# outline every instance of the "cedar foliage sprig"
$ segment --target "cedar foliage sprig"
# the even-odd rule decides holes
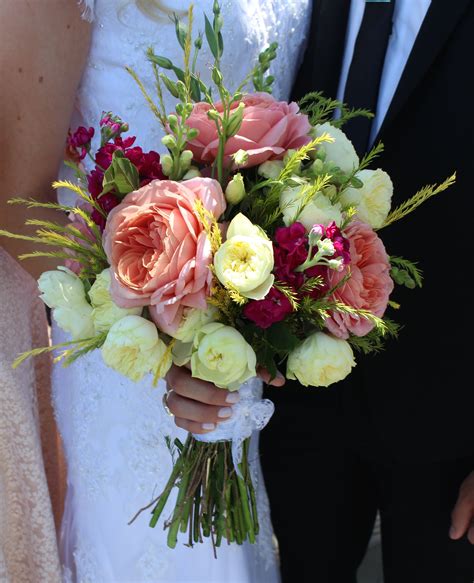
[[[419,190],[414,196],[404,202],[390,213],[381,228],[384,228],[406,217],[431,198],[446,190],[456,182],[456,173],[454,173],[440,184],[428,185]]]

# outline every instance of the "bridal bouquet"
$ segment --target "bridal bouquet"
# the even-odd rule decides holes
[[[216,547],[223,542],[254,542],[259,530],[254,489],[249,468],[249,440],[253,429],[263,427],[273,411],[271,403],[260,399],[251,381],[261,366],[274,376],[278,367],[286,366],[286,376],[307,386],[326,387],[346,377],[355,365],[354,351],[379,351],[387,337],[397,335],[397,324],[384,316],[395,285],[421,286],[422,278],[417,266],[404,258],[389,256],[379,235],[383,228],[402,218],[454,182],[454,176],[437,186],[428,186],[397,208],[391,209],[393,185],[386,171],[369,168],[383,148],[380,144],[361,160],[340,127],[353,116],[371,114],[353,110],[316,92],[305,97],[299,105],[271,97],[272,77],[267,74],[277,46],[273,45],[263,52],[248,78],[232,91],[226,86],[220,64],[223,49],[222,18],[216,2],[212,21],[206,18],[205,38],[213,55],[212,87],[205,85],[195,68],[203,37],[192,37],[192,7],[186,25],[176,18],[177,39],[184,51],[184,68],[149,50],[148,58],[155,74],[157,101],[152,98],[134,72],[130,70],[166,134],[162,141],[169,153],[145,152],[127,136],[128,125],[111,113],[104,114],[100,125],[101,147],[93,154],[94,128],[81,128],[68,138],[70,164],[76,171],[78,183],[59,181],[53,186],[72,189],[81,201],[75,206],[47,205],[69,213],[71,222],[67,225],[28,220],[39,228],[30,241],[57,247],[55,251],[34,251],[27,256],[53,256],[65,260],[65,266],[43,274],[38,281],[41,295],[59,326],[72,336],[58,357],[68,364],[91,350],[100,349],[106,365],[137,381],[150,372],[156,380],[165,376],[172,363],[189,366],[193,376],[242,395],[232,418],[205,436],[189,436],[185,444],[176,442],[178,455],[166,489],[153,503],[151,526],[156,525],[175,486],[178,490],[177,502],[167,523],[169,546],[175,547],[179,532],[186,533],[190,545],[210,536]],[[176,98],[175,112],[167,113],[162,100],[165,89]],[[11,201],[37,207],[45,205],[19,199]],[[85,170],[84,158],[92,158],[92,169]],[[251,80],[256,92],[243,92]],[[18,358],[18,363],[38,350]]]

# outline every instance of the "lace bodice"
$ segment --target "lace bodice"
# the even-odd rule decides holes
[[[174,24],[164,11],[162,19],[155,20],[142,13],[133,1],[111,0],[87,0],[83,3],[85,16],[93,21],[92,43],[88,61],[77,96],[76,109],[71,126],[85,125],[97,127],[102,110],[111,110],[130,124],[130,133],[138,137],[138,144],[146,150],[164,151],[161,144],[162,130],[146,104],[135,82],[125,70],[125,66],[132,66],[153,96],[153,74],[145,55],[146,48],[153,46],[156,53],[170,58],[179,65],[182,61],[182,54],[174,33]],[[234,89],[247,74],[259,53],[275,40],[280,47],[271,71],[275,78],[273,94],[280,99],[288,98],[304,47],[311,7],[311,0],[287,0],[283,2],[276,0],[226,0],[222,2],[224,49],[222,67],[227,85]],[[210,67],[214,59],[204,42],[198,61],[198,69],[204,81],[210,84]],[[195,4],[195,32],[204,31],[204,12],[211,16],[213,0],[203,0]],[[191,0],[169,0],[163,3],[170,13],[186,10]],[[166,111],[174,111],[175,100],[166,92],[165,99]],[[62,191],[61,200],[67,200],[68,194]]]

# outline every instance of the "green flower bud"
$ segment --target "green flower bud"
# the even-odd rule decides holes
[[[222,84],[223,80],[222,74],[221,73],[217,67],[213,67],[212,74],[212,81],[218,86]]]
[[[226,129],[226,134],[228,138],[234,136],[239,130],[242,123],[243,117],[243,113],[245,108],[245,104],[241,101],[238,106],[234,112],[230,117],[228,125]]]
[[[178,90],[177,88],[177,84],[170,79],[165,75],[160,73],[160,77],[166,87],[173,97],[178,98],[179,96]]]
[[[199,130],[196,128],[191,128],[187,130],[187,139],[189,140],[193,140],[198,137],[199,133]]]
[[[166,155],[162,155],[160,160],[162,168],[163,173],[167,176],[168,176],[172,173],[174,164],[173,165],[173,160],[171,156],[168,154],[164,154]]]
[[[161,139],[162,144],[167,147],[167,148],[172,149],[176,147],[176,142],[175,138],[172,135],[168,134]]]
[[[172,131],[176,131],[178,127],[178,119],[176,115],[172,114],[168,115],[168,122],[170,127]],[[179,110],[178,106],[181,104],[178,104],[177,108],[176,108],[178,113],[179,113],[178,108]]]
[[[202,47],[203,41],[202,34],[198,34],[200,35],[195,39],[194,44],[195,48],[199,51]]]
[[[238,150],[235,154],[231,155],[236,165],[240,167],[240,166],[244,166],[247,164],[249,156],[248,152],[244,150]]]
[[[241,173],[237,173],[228,184],[225,191],[225,198],[230,204],[235,205],[242,201],[246,195],[245,187]]]
[[[180,167],[182,171],[187,171],[189,168],[191,164],[193,157],[193,152],[190,150],[185,150],[181,153],[180,158]]]
[[[214,121],[217,121],[220,117],[220,115],[218,111],[214,109],[212,109],[207,112],[207,114],[208,118]]]
[[[193,166],[191,166],[184,176],[183,175],[182,180],[186,180],[194,178],[202,176],[201,175],[201,173],[197,167]]]

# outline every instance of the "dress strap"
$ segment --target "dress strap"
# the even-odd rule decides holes
[[[87,22],[92,22],[94,18],[94,8],[95,0],[78,0],[78,3],[82,10],[82,17],[83,19],[89,21]]]

